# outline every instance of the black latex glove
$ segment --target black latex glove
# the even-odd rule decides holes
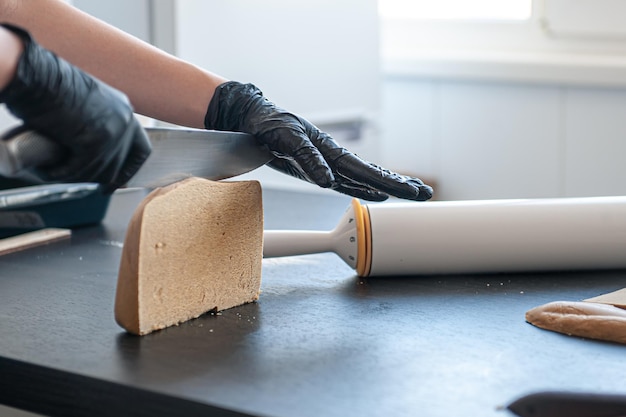
[[[39,45],[24,30],[8,25],[2,25],[19,36],[24,44],[24,51],[19,60],[15,77],[0,94],[0,103],[5,103],[10,112],[22,121],[26,129],[33,130],[55,141],[67,149],[67,157],[51,166],[37,168],[29,177],[34,177],[42,182],[96,182],[102,184],[104,193],[110,193],[127,182],[137,171],[149,155],[151,150],[150,143],[144,130],[134,116],[132,107],[125,95],[82,71]]]
[[[273,168],[293,176],[342,193],[366,200],[383,201],[391,195],[399,198],[422,201],[432,197],[432,188],[418,179],[400,175],[363,160],[339,145],[327,134],[319,130],[305,119],[280,108],[265,98],[260,90],[251,84],[243,84],[236,82],[226,82],[218,87],[209,105],[205,120],[206,129],[237,131],[252,134],[260,141],[268,146],[276,158],[268,164]]]

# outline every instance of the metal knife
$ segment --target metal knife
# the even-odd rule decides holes
[[[265,164],[273,159],[273,155],[251,135],[242,133],[179,128],[145,128],[152,145],[152,153],[141,168],[128,183],[128,187],[146,187],[150,188],[165,185],[190,176],[196,176],[214,180],[229,178],[248,172]],[[65,149],[55,142],[32,131],[5,134],[0,142],[0,175],[12,178],[21,176],[30,169],[52,163],[64,157]]]

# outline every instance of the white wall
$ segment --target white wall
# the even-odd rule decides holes
[[[143,40],[150,41],[151,34],[150,19],[150,0],[134,0],[130,1],[124,0],[109,0],[105,1],[83,0],[72,0],[70,3],[76,7],[113,25]]]
[[[182,58],[231,79],[256,84],[270,100],[291,111],[301,114],[317,124],[337,125],[363,122],[364,134],[361,139],[348,145],[369,156],[375,155],[377,142],[371,121],[378,119],[380,78],[377,0],[301,0],[296,2],[288,0],[233,0],[225,1],[185,0],[176,2],[175,15],[176,54]]]
[[[551,84],[529,84],[444,80],[388,76],[384,82],[384,131],[382,135],[383,162],[391,168],[435,179],[437,184],[436,197],[440,199],[513,198],[618,195],[626,194],[626,165],[623,160],[626,150],[626,89],[570,86]]]
[[[9,113],[4,105],[0,105],[0,133],[9,128],[12,126],[19,124],[19,121],[13,117]]]
[[[437,198],[446,199],[589,196],[626,194],[626,171],[622,159],[626,145],[626,32],[623,27],[624,2],[620,0],[533,0],[533,15],[529,20],[519,21],[382,19],[380,31],[383,69],[383,103],[382,162],[391,168],[416,174],[435,181]]]

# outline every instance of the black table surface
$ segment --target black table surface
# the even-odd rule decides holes
[[[582,299],[626,287],[626,271],[596,271],[552,273],[360,278],[333,253],[264,260],[260,301],[196,319],[140,338],[125,333],[113,320],[113,302],[122,243],[130,215],[144,194],[128,191],[115,195],[103,224],[75,230],[72,239],[0,257],[0,403],[52,415],[244,415],[286,417],[333,416],[510,416],[509,412],[498,408],[524,394],[546,390],[603,393],[626,393],[626,346],[582,339],[541,330],[524,322],[526,310],[551,301]],[[264,190],[265,228],[331,230],[351,201],[345,196]]]

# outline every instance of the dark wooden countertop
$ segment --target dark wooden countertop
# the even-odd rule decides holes
[[[264,260],[262,292],[259,302],[227,310],[218,316],[207,316],[143,337],[128,336],[113,320],[113,302],[122,242],[131,212],[144,195],[140,192],[126,192],[115,195],[103,224],[76,230],[71,240],[0,257],[0,403],[45,414],[70,416],[247,415],[279,417],[357,416],[510,416],[497,408],[526,393],[549,389],[626,394],[626,346],[580,339],[538,329],[524,322],[524,312],[548,301],[582,299],[626,287],[626,271],[371,278],[361,280],[334,253]],[[266,229],[331,229],[350,202],[348,197],[264,190]]]

